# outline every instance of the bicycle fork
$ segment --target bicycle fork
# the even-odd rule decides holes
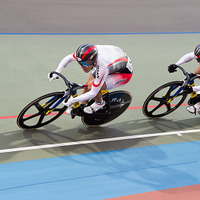
[[[67,97],[64,97],[62,98],[55,104],[54,105],[51,109],[50,107],[50,110],[47,111],[46,114],[47,115],[51,114],[58,105],[63,101],[65,101],[63,100]],[[52,98],[47,102],[42,105],[42,107],[43,107],[51,103],[51,101],[55,99],[57,97],[55,96]]]
[[[46,115],[50,115],[60,103],[62,103],[66,97],[66,95],[65,95],[61,98],[50,108],[49,109],[46,113]],[[58,97],[56,96],[53,97],[45,103],[42,105],[40,106],[43,107],[44,107],[48,105]]]
[[[171,101],[175,100],[173,99],[176,98],[179,93],[183,90],[183,87],[181,87],[181,88],[177,90],[175,94],[166,102],[171,103]],[[195,91],[190,94],[191,96],[191,98],[195,98],[197,96],[197,92]],[[194,80],[193,80],[189,82],[189,84],[191,87],[195,86]],[[175,85],[174,87],[173,85],[171,92],[175,90],[178,86],[179,85]],[[163,96],[166,96],[167,92],[166,94]]]
[[[191,98],[195,98],[197,95],[197,93],[198,92],[194,91],[190,94],[191,96]],[[191,88],[192,87],[195,86],[194,80],[193,79],[190,83]]]
[[[64,97],[63,97],[54,104],[52,108],[49,109],[46,113],[46,115],[48,115],[52,113],[59,104],[63,102],[66,97],[64,94]],[[46,106],[52,102],[56,97],[55,95],[54,97],[53,97],[48,101],[42,105],[42,107]],[[80,106],[80,102],[77,102],[73,104],[74,109],[75,108],[78,108]],[[72,97],[74,97],[78,96],[76,89],[74,92],[73,90]]]

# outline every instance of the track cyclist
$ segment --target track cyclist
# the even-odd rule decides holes
[[[84,113],[91,114],[103,108],[105,104],[102,98],[101,90],[109,90],[118,87],[122,86],[129,82],[132,77],[133,70],[131,61],[127,54],[120,48],[116,46],[108,45],[95,45],[88,43],[79,46],[75,53],[70,54],[63,58],[55,71],[59,73],[73,61],[77,61],[81,66],[81,67],[85,73],[89,73],[92,69],[93,70],[89,77],[89,79],[86,83],[87,87],[83,91],[82,95],[80,95],[74,98],[72,96],[67,102],[63,102],[64,105],[68,107],[67,113],[70,114],[70,108],[74,103],[78,102],[82,102],[82,104],[86,104],[88,100],[94,98],[95,102],[89,106],[84,107]],[[51,78],[49,73],[48,77],[51,81],[56,79],[57,75],[54,74]]]
[[[195,71],[195,74],[200,74],[200,44],[198,45],[197,45],[193,52],[185,54],[184,56],[180,58],[176,64],[172,64],[169,66],[168,67],[168,71],[171,73],[175,72],[177,67],[177,65],[181,65],[188,62],[193,61],[191,60],[196,59],[199,65],[198,66]],[[200,115],[200,100],[199,96],[195,97],[197,98],[196,101],[197,103],[191,106],[188,106],[187,109],[190,113],[195,114],[196,114],[197,111]],[[186,89],[188,93],[190,93],[194,91],[200,91],[200,86],[195,86],[193,87],[189,87]]]

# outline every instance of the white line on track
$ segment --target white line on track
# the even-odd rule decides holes
[[[126,140],[131,139],[138,139],[154,137],[171,135],[175,135],[182,136],[182,134],[197,133],[199,132],[200,134],[200,129],[195,129],[193,130],[180,131],[168,132],[155,133],[149,134],[137,135],[118,137],[108,138],[91,140],[79,141],[74,142],[70,142],[54,144],[50,144],[34,146],[26,147],[13,148],[9,149],[4,149],[0,150],[0,154],[7,153],[24,151],[33,150],[43,149],[50,148],[65,147],[69,146],[82,145],[98,143],[109,142]]]

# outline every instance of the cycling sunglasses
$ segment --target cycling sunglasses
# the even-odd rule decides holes
[[[93,64],[90,64],[84,61],[82,61],[78,63],[80,64],[80,65],[85,68],[89,67],[89,66]]]

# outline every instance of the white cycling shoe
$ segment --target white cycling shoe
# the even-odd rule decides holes
[[[67,115],[71,115],[72,109],[72,107],[68,107],[66,111]]]
[[[104,105],[105,105],[105,101],[104,101],[100,103],[97,103],[95,102],[89,106],[85,107],[83,110],[85,113],[90,114],[91,114],[98,111],[98,110],[103,109]]]
[[[196,104],[192,106],[188,106],[187,109],[190,113],[195,114],[198,112],[200,115],[200,102],[196,103]]]

